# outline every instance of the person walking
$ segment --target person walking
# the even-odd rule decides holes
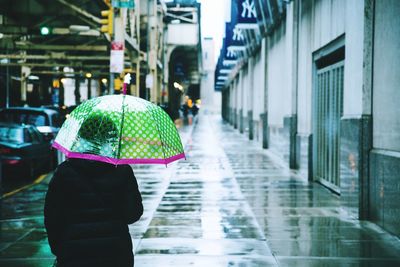
[[[45,225],[51,250],[57,258],[56,266],[65,267],[133,267],[134,261],[131,237],[127,226],[140,219],[143,213],[142,199],[135,176],[129,164],[167,164],[185,158],[182,142],[174,123],[162,109],[153,103],[137,97],[126,95],[129,75],[124,83],[123,94],[102,96],[90,99],[80,104],[64,122],[52,145],[69,159],[58,166],[49,185],[44,207]]]
[[[143,212],[142,200],[134,174],[129,165],[120,165],[116,166],[106,163],[81,159],[68,159],[57,168],[50,183],[46,197],[44,213],[45,217],[45,224],[52,253],[57,257],[57,266],[63,267],[82,266],[88,267],[93,266],[113,266],[130,267],[134,266],[133,251],[131,237],[127,225],[138,221]]]
[[[44,221],[52,253],[56,256],[56,266],[65,267],[89,267],[93,266],[116,267],[134,267],[134,260],[131,236],[127,225],[137,221],[143,213],[142,199],[132,168],[128,164],[115,165],[104,162],[80,158],[70,158],[58,166],[50,182],[45,201],[44,214]],[[107,150],[107,140],[112,139],[118,132],[112,121],[100,116],[92,116],[80,127],[80,134],[79,143],[91,153],[101,150]],[[97,134],[90,135],[86,133],[97,124]]]

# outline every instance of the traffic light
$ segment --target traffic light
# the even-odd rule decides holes
[[[111,36],[113,33],[113,19],[114,11],[112,7],[111,7],[107,10],[102,10],[101,12],[101,16],[104,18],[100,20],[102,25],[101,28],[101,32],[110,34]]]
[[[51,33],[51,29],[50,28],[46,26],[42,26],[41,28],[40,26],[40,34],[43,35],[49,35]]]

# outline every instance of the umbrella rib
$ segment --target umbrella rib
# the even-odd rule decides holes
[[[122,140],[122,133],[124,121],[125,111],[125,95],[123,96],[122,105],[122,116],[121,123],[120,134],[119,139],[118,152],[117,158],[120,159],[121,150]]]
[[[161,137],[161,133],[157,123],[155,119],[153,118],[153,114],[151,110],[148,109],[148,108],[149,107],[145,107],[150,111],[150,116],[154,122],[157,128],[159,135],[159,136],[161,143],[161,149],[163,153],[164,157],[164,160],[166,160],[166,155],[165,155],[163,143],[164,143]]]
[[[182,153],[184,153],[184,147],[182,142],[183,141],[179,142],[181,149]],[[179,132],[176,127],[174,129],[176,134],[177,134],[180,139],[180,135]],[[185,156],[185,161],[186,159],[186,154]]]

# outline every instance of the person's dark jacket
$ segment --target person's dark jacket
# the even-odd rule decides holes
[[[115,166],[110,164],[80,159],[70,159],[58,166],[50,183],[46,197],[44,213],[45,217],[45,224],[52,253],[56,255],[59,266],[83,266],[87,267],[92,266],[133,266],[133,253],[131,237],[127,225],[139,220],[143,212],[142,199],[138,187],[136,179],[130,166],[126,165]]]

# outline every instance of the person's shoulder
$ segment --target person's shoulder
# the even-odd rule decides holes
[[[64,172],[70,170],[72,168],[71,163],[69,160],[67,160],[63,162],[59,165],[57,167],[55,171],[55,173]]]
[[[53,179],[61,179],[62,176],[63,178],[63,180],[69,177],[77,175],[76,174],[76,170],[75,172],[74,167],[69,160],[67,160],[58,165],[53,174]]]
[[[117,165],[117,169],[124,172],[132,172],[132,169],[130,165],[126,164],[120,164],[122,165]]]
[[[123,165],[118,165],[117,167],[118,173],[124,176],[133,176],[134,178],[134,173],[132,167],[130,165],[126,164],[121,164]]]

